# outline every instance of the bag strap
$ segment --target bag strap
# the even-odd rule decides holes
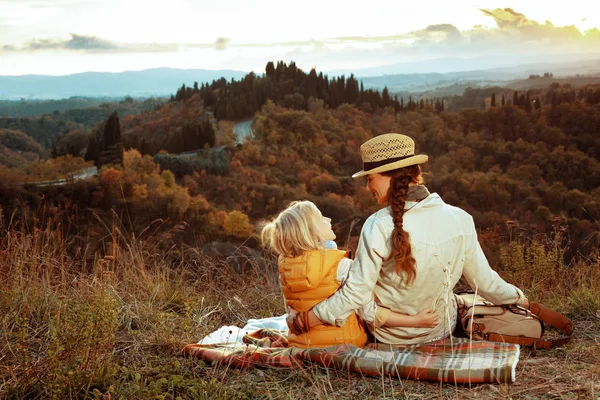
[[[506,335],[490,332],[488,335],[487,340],[493,341],[513,343],[527,346],[531,346],[536,349],[547,349],[553,346],[559,346],[568,343],[571,339],[573,331],[573,325],[571,321],[563,315],[538,303],[530,303],[528,310],[534,314],[543,322],[555,328],[566,336],[554,339],[541,339],[519,336]]]

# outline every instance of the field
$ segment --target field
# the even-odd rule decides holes
[[[579,77],[562,77],[558,78],[546,77],[542,77],[535,79],[526,79],[510,81],[505,86],[511,89],[516,90],[545,89],[548,88],[552,83],[556,83],[562,86],[569,85],[572,87],[583,87],[587,85],[596,85],[600,84],[600,76],[581,76]]]
[[[510,398],[514,399],[599,398],[600,390],[600,261],[597,255],[568,266],[557,261],[556,247],[533,243],[526,245],[515,242],[505,246],[502,257],[512,257],[517,270],[502,272],[508,279],[523,287],[530,297],[567,314],[575,323],[574,340],[564,347],[535,353],[523,352],[517,370],[517,382],[511,385],[454,386],[393,379],[373,379],[333,370],[310,368],[299,370],[231,369],[180,356],[183,345],[194,342],[223,325],[244,325],[247,319],[281,315],[284,311],[277,277],[272,261],[248,258],[232,267],[224,260],[210,259],[191,247],[160,250],[160,244],[173,232],[133,235],[122,233],[119,226],[106,227],[109,240],[104,257],[86,258],[86,249],[76,246],[80,238],[64,236],[59,224],[48,223],[44,229],[33,227],[28,231],[5,226],[0,240],[0,307],[2,318],[0,329],[0,398],[109,399],[151,398],[162,399],[271,399],[392,398]]]

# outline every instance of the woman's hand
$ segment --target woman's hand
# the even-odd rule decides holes
[[[431,309],[425,309],[414,316],[417,320],[417,327],[430,328],[436,327],[439,323],[439,316],[437,312]]]

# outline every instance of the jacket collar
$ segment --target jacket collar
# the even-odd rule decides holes
[[[442,199],[437,193],[432,193],[421,201],[417,203],[413,202],[406,202],[405,209],[413,208],[417,209],[420,208],[426,208],[437,207],[446,204]]]
[[[432,193],[420,202],[415,202],[407,201],[405,204],[405,209],[408,210],[416,209],[429,208],[439,207],[446,204],[442,199],[437,193]],[[389,206],[379,210],[376,214],[378,214],[380,218],[386,215],[391,215],[391,207]]]

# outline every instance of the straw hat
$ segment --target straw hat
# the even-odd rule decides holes
[[[360,149],[363,162],[363,170],[352,175],[352,178],[388,171],[427,162],[429,156],[423,155],[415,155],[414,148],[414,141],[408,136],[396,133],[389,133],[374,137],[361,145]]]

